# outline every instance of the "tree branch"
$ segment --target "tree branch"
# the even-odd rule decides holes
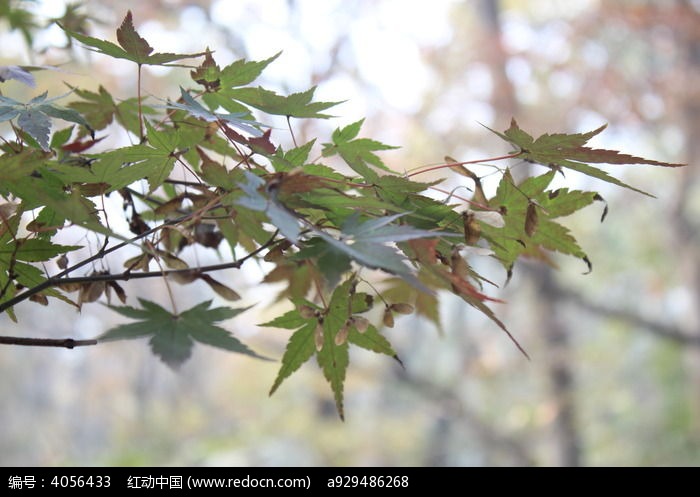
[[[79,277],[65,278],[58,279],[52,278],[48,279],[53,283],[49,286],[57,286],[67,284],[78,284],[94,282],[127,281],[133,279],[140,279],[156,277],[162,277],[174,274],[203,273],[229,269],[238,269],[248,260],[256,256],[262,251],[272,245],[278,232],[275,232],[269,240],[249,254],[235,261],[213,265],[180,269],[173,269],[160,271],[140,272],[133,273],[126,271],[122,273],[110,274],[98,274]]]
[[[60,278],[59,275],[48,279],[40,285],[28,290],[13,300],[28,294],[24,299],[47,288],[60,285],[73,283],[104,282],[155,277],[163,277],[170,274],[183,273],[194,271],[201,273],[232,268],[239,268],[248,260],[254,257],[263,250],[272,245],[279,231],[276,232],[263,244],[255,250],[244,257],[232,262],[195,268],[180,269],[129,274],[129,270],[119,274],[98,274],[89,276],[69,278]],[[81,346],[98,345],[98,340],[75,340],[70,338],[60,339],[33,338],[0,336],[0,345],[42,346],[47,347],[61,347],[71,349]],[[12,301],[8,301],[4,305]]]
[[[208,272],[241,267],[247,260],[254,257],[273,243],[278,233],[278,230],[262,245],[242,258],[231,262],[195,268],[177,269],[137,273],[126,272],[115,274],[98,274],[79,277],[67,278],[63,276],[84,265],[126,245],[170,224],[177,224],[181,219],[162,224],[127,242],[120,243],[106,250],[102,250],[95,255],[73,266],[16,296],[0,305],[0,313],[38,293],[49,288],[72,283],[77,284],[93,282],[126,281],[132,279],[139,279],[166,276],[172,274],[194,272]]]
[[[556,298],[568,300],[582,309],[608,318],[621,320],[640,329],[644,330],[660,338],[671,340],[684,345],[700,347],[700,335],[693,334],[686,330],[672,324],[667,324],[649,319],[629,310],[614,308],[588,299],[567,289],[562,289],[562,293]]]
[[[522,466],[534,466],[536,462],[526,442],[506,433],[501,432],[488,422],[484,420],[482,416],[470,408],[457,396],[451,391],[443,388],[421,377],[408,373],[404,370],[397,370],[397,377],[410,386],[413,392],[418,392],[433,399],[436,403],[452,413],[453,417],[467,422],[484,447],[506,455],[514,461],[515,465]]]
[[[145,237],[161,229],[166,226],[176,224],[185,220],[191,215],[172,220],[164,223],[156,227],[150,229],[140,234],[135,237],[117,244],[107,249],[108,238],[106,238],[105,243],[101,249],[96,254],[81,261],[54,276],[49,278],[40,284],[26,290],[20,294],[0,304],[0,313],[15,305],[48,288],[55,286],[60,283],[61,278],[82,267],[128,245],[132,244]]]
[[[7,345],[37,346],[50,347],[59,347],[71,349],[76,347],[97,345],[98,341],[94,339],[88,340],[76,340],[69,338],[59,339],[37,338],[11,337],[0,336],[0,344]]]
[[[620,320],[663,339],[674,341],[681,344],[700,348],[700,334],[694,334],[687,330],[678,326],[648,319],[630,310],[616,308],[602,303],[593,301],[580,294],[562,286],[559,282],[552,281],[553,291],[551,297],[556,300],[569,302],[584,310],[607,318]],[[523,265],[523,269],[528,272],[535,272],[536,268]]]

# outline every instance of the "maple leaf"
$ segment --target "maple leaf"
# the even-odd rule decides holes
[[[360,332],[355,326],[351,327],[348,337],[348,342],[352,344],[370,351],[386,355],[393,358],[402,365],[402,362],[386,337],[379,332],[376,327],[370,324],[365,331]]]
[[[377,141],[366,138],[356,138],[365,119],[362,119],[343,128],[336,129],[332,136],[332,143],[325,143],[322,152],[323,156],[327,157],[338,154],[353,170],[359,174],[369,182],[374,183],[378,181],[379,177],[376,172],[368,166],[371,165],[386,171],[391,171],[374,152],[378,151],[396,149],[397,147],[390,146]]]
[[[66,97],[69,93],[49,99],[47,99],[48,92],[45,92],[25,103],[19,102],[8,97],[0,95],[0,122],[6,121],[16,118],[18,126],[36,140],[44,150],[49,150],[49,135],[51,127],[51,118],[60,119],[82,125],[91,130],[90,125],[76,110],[60,107],[52,103],[57,100]]]
[[[266,185],[264,180],[249,171],[245,171],[246,183],[239,183],[239,186],[246,196],[239,197],[235,203],[252,210],[265,213],[273,225],[275,225],[286,238],[295,243],[299,240],[301,230],[299,226],[299,220],[283,205],[277,199],[275,191],[267,188],[261,188]],[[265,190],[266,196],[261,193],[261,189]]]
[[[262,136],[262,132],[257,127],[261,126],[268,127],[259,122],[245,118],[250,114],[247,112],[231,113],[227,114],[213,112],[207,109],[197,102],[186,90],[181,87],[181,99],[184,103],[174,102],[169,102],[166,106],[167,108],[183,110],[187,112],[194,117],[209,122],[217,122],[222,121],[232,125],[256,137]]]
[[[429,293],[433,292],[417,279],[412,270],[407,264],[408,260],[394,248],[384,244],[390,242],[400,242],[420,238],[433,238],[441,236],[454,236],[449,233],[417,229],[411,226],[391,224],[408,213],[401,213],[360,222],[359,215],[355,214],[346,220],[341,229],[341,237],[337,239],[322,230],[317,229],[313,230],[330,248],[340,252],[343,256],[370,268],[381,269],[402,278],[419,290]],[[327,257],[331,255],[321,254]]]
[[[221,85],[225,88],[231,88],[243,86],[251,83],[260,76],[266,67],[280,56],[282,52],[281,51],[263,61],[248,61],[244,59],[237,60],[225,67],[221,71]]]
[[[317,87],[313,87],[305,92],[295,93],[288,96],[283,96],[261,87],[255,88],[240,88],[233,90],[229,93],[232,98],[269,114],[300,118],[319,118],[324,119],[334,117],[329,115],[319,113],[322,111],[339,104],[343,102],[312,102],[313,95]]]
[[[96,154],[88,157],[98,160],[91,166],[90,172],[84,169],[75,171],[69,177],[77,181],[83,181],[87,183],[103,183],[109,185],[107,192],[115,191],[131,184],[141,179],[147,178],[152,191],[161,185],[171,172],[177,158],[180,136],[177,132],[169,132],[157,131],[146,121],[147,136],[149,144],[134,145],[100,154]]]
[[[254,81],[270,63],[274,61],[282,53],[280,52],[270,58],[260,61],[248,61],[244,59],[237,60],[222,69],[218,67],[212,57],[208,56],[200,67],[192,74],[192,78],[198,83],[204,85],[208,91],[201,97],[211,109],[222,108],[232,113],[242,113],[248,117],[252,116],[250,109],[245,105],[236,100],[238,87],[246,85]]]
[[[590,267],[589,259],[567,228],[553,220],[557,218],[568,215],[602,199],[597,193],[565,189],[561,189],[551,192],[545,190],[554,178],[555,170],[542,175],[529,178],[516,187],[511,173],[507,169],[499,184],[496,195],[489,201],[489,205],[501,209],[504,224],[500,228],[487,223],[480,222],[482,234],[499,260],[509,270],[520,255],[538,257],[541,249],[552,250],[582,259]]]
[[[47,240],[30,238],[26,239],[13,240],[5,245],[0,245],[0,260],[4,263],[8,263],[10,258],[23,261],[30,262],[48,261],[57,255],[82,248],[79,246],[69,246],[54,244]]]
[[[10,65],[8,66],[0,66],[0,83],[14,79],[32,88],[36,87],[36,82],[34,76],[30,73],[33,71],[44,70],[61,71],[61,69],[55,66],[45,65],[38,65],[24,66]]]
[[[34,76],[27,70],[19,66],[11,65],[9,66],[0,66],[0,82],[4,82],[13,79],[33,88],[37,85]]]
[[[204,60],[198,67],[190,72],[190,76],[195,82],[204,86],[208,90],[216,90],[220,85],[221,68],[216,63],[209,48],[207,47]]]
[[[332,389],[340,418],[344,419],[343,394],[345,377],[349,361],[349,343],[377,353],[385,354],[401,362],[388,340],[369,323],[360,331],[352,318],[352,314],[365,312],[370,309],[373,299],[367,294],[354,292],[355,281],[351,278],[336,287],[332,295],[327,309],[322,309],[305,300],[295,300],[296,308],[262,325],[273,327],[296,330],[291,336],[282,359],[282,364],[270,391],[270,396],[277,390],[284,380],[290,376],[312,357],[316,354],[317,361]],[[340,343],[336,340],[337,336],[344,328],[348,338]],[[321,330],[320,343],[315,342]],[[304,314],[299,309],[305,309]]]
[[[58,24],[66,33],[70,37],[75,39],[88,46],[92,50],[115,58],[126,59],[141,65],[175,65],[170,63],[181,59],[198,57],[207,54],[204,52],[189,54],[159,53],[152,53],[154,49],[135,30],[131,11],[128,11],[121,25],[116,32],[119,45],[75,32],[68,29],[60,24]]]
[[[221,307],[210,308],[212,301],[203,302],[179,314],[173,314],[157,304],[144,299],[139,299],[142,309],[126,306],[108,306],[113,310],[129,318],[139,320],[135,323],[123,324],[111,329],[99,337],[100,342],[151,337],[149,342],[152,352],[172,368],[177,368],[189,358],[195,342],[261,359],[267,359],[254,352],[227,331],[215,325],[216,322],[232,318],[249,308],[234,309]]]
[[[586,133],[572,134],[545,134],[535,139],[519,127],[514,118],[509,129],[502,133],[489,129],[503,139],[517,146],[521,151],[520,158],[555,168],[565,167],[622,187],[630,189],[646,195],[652,195],[631,186],[609,175],[604,171],[589,165],[588,163],[626,164],[645,164],[666,167],[679,167],[684,165],[647,159],[622,153],[612,150],[596,149],[585,146],[588,141],[605,129],[608,125],[604,125],[594,130]]]
[[[20,287],[31,288],[46,282],[45,272],[25,262],[34,262],[45,261],[59,254],[63,254],[81,248],[76,246],[67,246],[54,244],[47,240],[35,238],[16,239],[13,235],[19,226],[20,214],[9,218],[5,217],[0,234],[0,290],[0,304],[9,301],[18,291]],[[72,304],[70,300],[66,298],[56,289],[48,288],[43,293],[44,297],[48,296],[58,298]],[[17,321],[12,309],[8,309],[8,314],[12,320]]]

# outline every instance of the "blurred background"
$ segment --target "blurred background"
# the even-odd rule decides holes
[[[182,369],[175,373],[151,356],[145,343],[127,342],[70,350],[0,347],[0,465],[373,465],[396,466],[532,465],[700,465],[700,196],[697,165],[700,154],[700,3],[696,0],[534,0],[526,2],[487,0],[381,0],[345,2],[338,0],[88,1],[79,8],[54,1],[0,2],[0,14],[11,4],[35,12],[38,25],[30,40],[0,17],[0,64],[63,64],[64,73],[37,72],[37,88],[57,95],[66,92],[63,82],[94,90],[100,81],[118,98],[135,95],[135,67],[71,46],[51,20],[67,13],[93,36],[114,40],[114,31],[130,8],[138,30],[159,52],[197,52],[209,45],[221,67],[241,57],[261,59],[284,51],[262,76],[264,85],[290,93],[318,85],[317,100],[347,100],[333,110],[338,119],[298,124],[300,141],[366,117],[363,134],[403,147],[384,156],[396,171],[441,162],[446,154],[465,161],[509,152],[509,148],[481,125],[504,130],[513,116],[530,133],[590,131],[607,122],[610,127],[592,145],[691,166],[674,170],[641,166],[609,166],[610,173],[654,195],[654,199],[566,172],[566,184],[600,191],[611,207],[606,221],[600,224],[601,206],[592,206],[567,221],[594,265],[591,275],[579,260],[554,256],[558,271],[534,262],[518,263],[509,285],[491,293],[508,301],[495,309],[533,359],[528,363],[500,330],[451,295],[441,295],[441,330],[421,318],[405,317],[386,333],[407,367],[365,351],[353,351],[346,386],[346,423],[339,422],[329,388],[313,360],[287,381],[271,399],[267,394],[279,366],[199,346]],[[0,332],[5,335],[92,338],[121,321],[101,304],[85,305],[81,314],[59,302],[48,307],[18,305],[19,327],[0,315]],[[220,273],[217,277],[234,285],[256,308],[224,325],[260,352],[279,359],[289,332],[255,327],[283,309],[269,303],[270,288],[260,286],[260,271]],[[187,71],[147,68],[144,92],[159,99],[178,94],[177,84],[187,84]],[[126,283],[130,298],[163,292],[163,285]],[[478,268],[501,285],[507,275],[486,258]],[[3,84],[3,94],[20,99],[34,91],[12,81]]]

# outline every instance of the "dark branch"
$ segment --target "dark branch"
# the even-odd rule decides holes
[[[109,254],[126,246],[135,243],[139,240],[148,236],[165,227],[180,223],[195,215],[194,213],[169,221],[150,229],[128,240],[126,240],[111,247],[107,248],[108,237],[102,249],[94,255],[83,260],[68,268],[54,276],[49,278],[37,286],[30,288],[10,299],[0,304],[0,313],[1,313],[19,303],[42,291],[66,281],[65,276],[78,269],[104,257]]]
[[[126,281],[132,279],[138,279],[158,277],[163,277],[171,274],[196,272],[201,273],[229,269],[238,269],[248,260],[256,256],[262,251],[273,244],[278,232],[277,230],[265,243],[244,257],[232,262],[200,267],[160,271],[132,273],[128,271],[116,274],[97,274],[72,278],[64,277],[67,273],[122,247],[128,243],[143,237],[145,234],[140,235],[128,242],[123,242],[108,249],[104,249],[94,256],[73,266],[18,295],[12,299],[0,304],[0,313],[11,307],[46,289],[57,286],[69,284],[77,284],[93,282]],[[166,223],[150,230],[146,233],[154,232],[167,224],[173,224],[181,220]]]
[[[111,274],[98,274],[79,277],[55,279],[51,278],[48,280],[53,282],[52,286],[68,284],[77,284],[95,282],[126,281],[133,279],[140,279],[158,277],[162,277],[174,274],[203,273],[229,269],[238,269],[248,260],[256,256],[263,250],[272,245],[277,234],[277,231],[268,241],[246,256],[235,261],[213,265],[181,269],[175,269],[159,271],[143,272],[132,273],[128,271],[123,273]]]
[[[72,349],[76,347],[97,345],[98,341],[93,339],[89,340],[76,340],[69,338],[59,339],[37,338],[10,337],[0,336],[0,344],[7,345],[35,346],[48,347],[58,347]]]

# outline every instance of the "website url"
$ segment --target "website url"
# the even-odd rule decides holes
[[[242,478],[200,478],[188,477],[187,482],[188,489],[203,488],[301,488],[306,489],[310,488],[310,477],[302,478],[280,478],[276,479],[270,478],[256,478],[248,476]]]

